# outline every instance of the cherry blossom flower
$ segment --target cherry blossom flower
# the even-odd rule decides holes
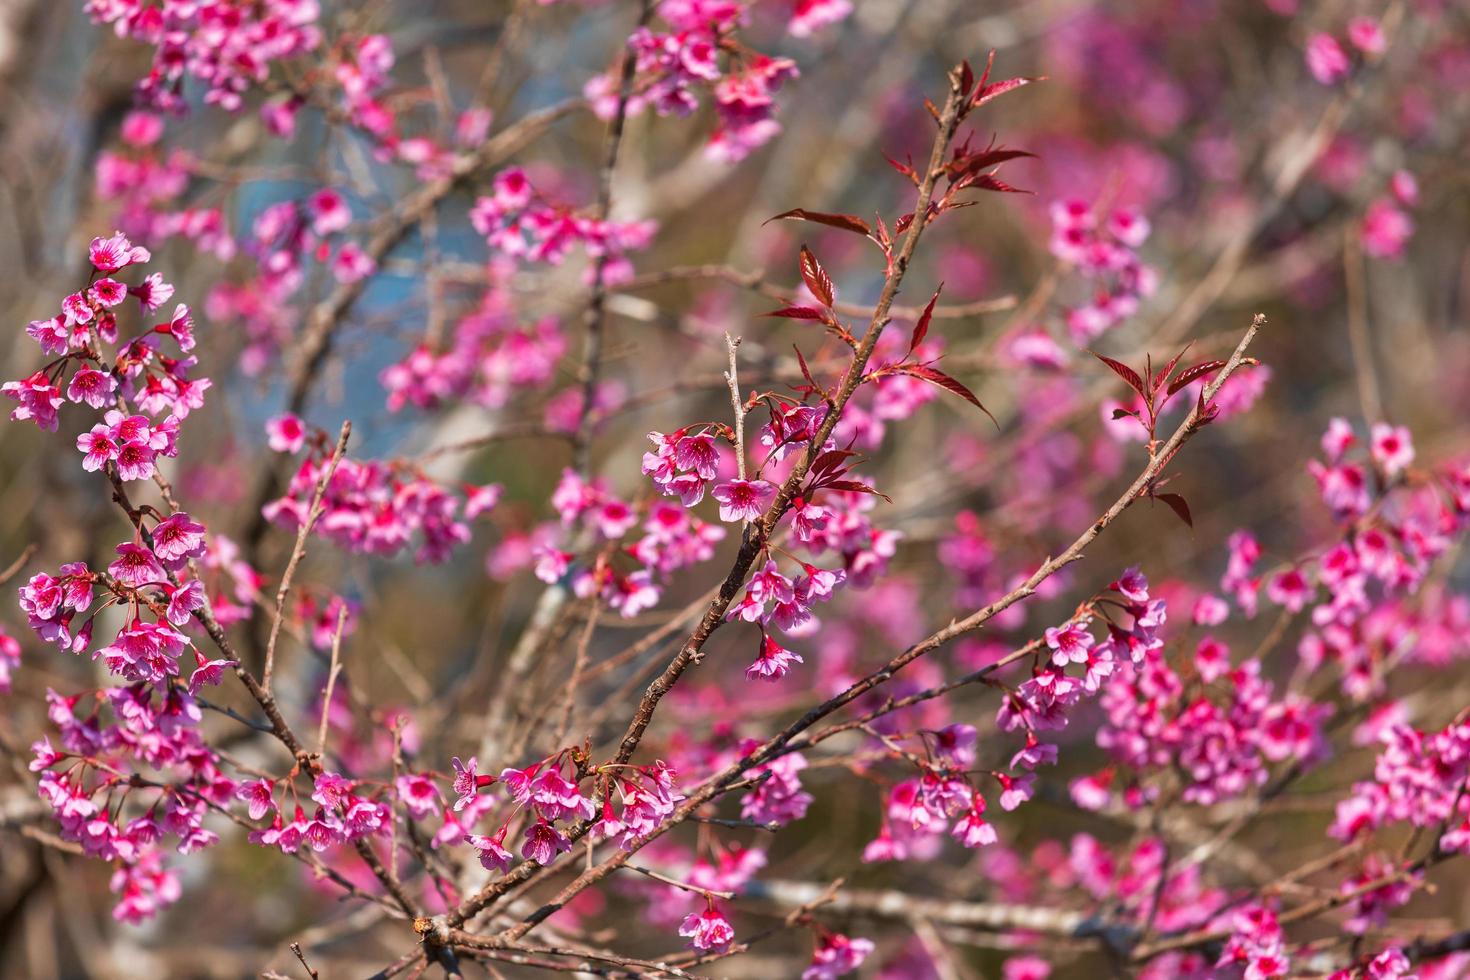
[[[742,480],[736,479],[717,485],[712,494],[720,504],[720,519],[727,522],[754,521],[760,519],[767,504],[775,493],[775,487],[763,480]]]
[[[1345,78],[1351,70],[1351,65],[1346,54],[1336,39],[1329,35],[1321,33],[1317,33],[1309,37],[1305,49],[1306,63],[1311,74],[1322,85],[1333,85]]]
[[[690,946],[704,951],[719,950],[729,945],[734,939],[734,930],[721,911],[710,901],[706,909],[687,915],[679,929],[679,935],[691,938]]]
[[[759,657],[745,670],[747,679],[755,680],[778,681],[784,678],[793,664],[798,664],[803,662],[801,657],[789,650],[783,648],[768,634],[764,634],[762,640]]]

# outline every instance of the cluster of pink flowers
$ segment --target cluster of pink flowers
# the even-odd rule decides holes
[[[321,513],[312,530],[350,552],[394,556],[417,540],[414,556],[417,562],[443,562],[455,548],[471,539],[468,522],[491,510],[499,500],[499,486],[466,487],[463,501],[444,487],[420,475],[409,466],[373,460],[363,461],[342,457],[322,489]],[[263,512],[270,521],[294,531],[306,523],[319,485],[333,466],[332,453],[319,433],[291,478],[285,495],[267,504]],[[289,452],[306,442],[301,421],[292,417],[277,417],[269,425],[272,442]]]
[[[259,821],[271,814],[271,824],[249,832],[250,842],[292,854],[304,846],[315,852],[321,852],[339,844],[386,832],[393,819],[389,806],[382,798],[387,792],[380,787],[369,787],[328,770],[313,775],[310,800],[316,804],[309,818],[298,796],[294,780],[285,780],[278,786],[276,781],[262,778],[240,783],[233,796],[246,805],[249,819]],[[400,797],[410,809],[414,804],[399,788]]]
[[[492,261],[493,277],[477,308],[458,321],[446,349],[437,351],[427,343],[418,345],[406,357],[382,371],[380,381],[386,391],[388,409],[396,412],[409,405],[421,409],[437,408],[455,399],[467,399],[488,409],[503,409],[517,392],[543,388],[553,380],[557,364],[567,351],[567,342],[559,322],[548,316],[526,326],[517,321],[507,285],[512,273],[507,260]]]
[[[108,409],[104,420],[77,439],[77,449],[84,454],[84,468],[94,472],[110,462],[124,481],[151,478],[156,458],[175,456],[178,423],[201,405],[211,380],[187,377],[197,362],[193,357],[172,358],[163,352],[163,338],[169,337],[185,356],[196,346],[189,309],[180,303],[170,320],[127,340],[121,339],[116,309],[132,294],[146,314],[171,298],[173,287],[153,273],[132,287],[112,277],[127,267],[147,263],[150,253],[121,234],[93,240],[88,255],[94,271],[89,287],[65,298],[60,315],[30,324],[26,331],[46,353],[60,355],[26,379],[3,383],[0,392],[17,403],[10,418],[29,421],[53,433],[60,425],[59,410],[66,400],[96,410]],[[130,400],[144,415],[123,411]],[[104,345],[116,346],[116,355],[107,356]],[[159,422],[150,421],[149,416],[166,416]]]
[[[603,282],[613,283],[629,279],[633,269],[625,253],[647,247],[656,226],[646,221],[619,222],[582,215],[569,206],[548,200],[533,184],[527,173],[518,167],[501,171],[493,179],[491,193],[477,199],[470,213],[470,221],[477,232],[484,236],[493,255],[556,265],[562,262],[573,246],[580,246],[590,258],[600,260]]]
[[[221,770],[222,762],[198,730],[201,709],[183,689],[138,683],[92,693],[93,709],[79,718],[76,710],[84,695],[65,698],[48,691],[49,718],[59,731],[60,749],[43,737],[32,746],[31,771],[39,773],[39,795],[54,809],[62,837],[80,844],[88,855],[117,865],[110,887],[119,897],[112,914],[120,920],[138,922],[148,918],[181,895],[177,877],[162,865],[162,846],[165,838],[175,838],[178,853],[189,854],[217,843],[217,834],[203,825],[210,808],[226,806],[236,786]]]
[[[1330,835],[1348,842],[1393,823],[1407,823],[1420,828],[1447,826],[1438,843],[1445,852],[1470,853],[1470,799],[1464,791],[1470,774],[1470,722],[1459,720],[1436,732],[1425,733],[1403,723],[1391,724],[1377,734],[1383,747],[1376,760],[1373,780],[1356,783],[1353,794],[1339,802]]]
[[[1128,786],[1122,797],[1129,806],[1142,806],[1158,792],[1149,777],[1173,772],[1183,776],[1182,799],[1204,805],[1235,798],[1266,781],[1269,763],[1290,760],[1304,766],[1321,760],[1326,750],[1322,727],[1332,709],[1292,693],[1274,701],[1272,683],[1262,677],[1258,659],[1231,666],[1227,647],[1209,635],[1200,640],[1194,663],[1198,676],[1183,678],[1159,651],[1150,651],[1139,665],[1124,665],[1101,698],[1109,722],[1098,731],[1098,743],[1135,772],[1138,784]],[[1096,775],[1074,786],[1074,799],[1091,809],[1110,800]]]
[[[1406,209],[1413,209],[1419,202],[1419,192],[1416,180],[1408,171],[1398,170],[1389,180],[1389,193],[1378,196],[1368,205],[1362,220],[1360,236],[1364,252],[1376,258],[1392,259],[1402,257],[1414,230],[1414,223]]]
[[[33,631],[43,640],[78,653],[90,648],[96,612],[78,627],[73,620],[88,613],[94,602],[94,587],[100,582],[109,594],[105,606],[126,603],[130,614],[112,643],[95,651],[112,672],[128,681],[150,683],[163,689],[181,673],[179,658],[193,643],[181,631],[205,602],[204,586],[196,579],[181,584],[180,577],[191,560],[204,556],[204,527],[181,511],[154,525],[148,545],[128,541],[116,547],[117,557],[102,576],[81,563],[63,565],[60,576],[37,573],[20,590],[20,604]],[[188,684],[192,694],[203,684],[217,684],[230,661],[208,660],[195,648],[196,667]],[[154,619],[142,618],[145,609]]]
[[[781,129],[775,118],[775,93],[783,82],[799,74],[794,61],[769,56],[744,46],[735,35],[748,18],[748,0],[678,0],[658,5],[658,16],[666,26],[665,31],[642,26],[629,38],[628,46],[636,60],[634,82],[626,110],[632,116],[651,106],[659,115],[689,115],[699,107],[699,92],[707,93],[713,102],[719,121],[706,150],[713,159],[736,162],[772,139]],[[795,37],[806,37],[845,18],[852,11],[850,0],[797,0],[791,13],[787,31]],[[620,101],[619,72],[615,70],[590,80],[584,91],[601,117],[612,118]]]
[[[153,68],[137,86],[140,99],[161,109],[182,110],[187,102],[182,88],[187,78],[206,85],[205,102],[233,111],[241,106],[243,93],[266,82],[273,63],[315,50],[322,43],[322,32],[317,24],[321,9],[317,0],[273,0],[245,6],[229,2],[194,2],[190,0],[166,0],[157,6],[124,0],[89,0],[85,8],[94,23],[111,24],[118,35],[154,46]]]
[[[580,821],[596,840],[618,840],[625,848],[657,827],[684,797],[675,788],[676,771],[661,762],[646,766],[630,767],[596,776],[600,805],[562,772],[569,764],[576,771],[566,750],[524,768],[505,768],[498,777],[478,773],[478,761],[472,757],[466,764],[454,758],[453,790],[457,795],[452,814],[446,814],[446,833],[452,827],[458,838],[475,849],[484,869],[505,872],[515,859],[505,842],[522,810],[526,811],[520,853],[522,858],[547,866],[573,846],[566,821]],[[426,776],[412,776],[408,786],[399,788],[401,797],[420,801],[409,805],[420,818],[440,811],[438,787]],[[475,833],[473,829],[500,801],[481,791],[495,784],[503,786],[513,807],[493,835]]]
[[[1050,248],[1053,255],[1075,269],[1089,282],[1094,284],[1091,300],[1068,311],[1067,322],[1073,341],[1081,347],[1135,313],[1142,298],[1152,295],[1157,286],[1157,272],[1140,260],[1136,250],[1147,240],[1151,229],[1147,219],[1134,211],[1118,208],[1104,216],[1097,213],[1093,205],[1074,199],[1054,203],[1051,207],[1052,233]]]
[[[1353,70],[1352,58],[1337,39],[1330,34],[1318,32],[1310,36],[1306,42],[1305,59],[1309,72],[1322,85],[1332,86],[1346,79]],[[1349,44],[1365,58],[1374,59],[1387,50],[1387,39],[1378,20],[1370,16],[1354,17],[1347,25],[1345,32]]]

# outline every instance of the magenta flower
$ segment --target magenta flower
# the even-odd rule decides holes
[[[150,258],[149,250],[140,246],[133,246],[125,235],[118,231],[111,238],[94,238],[89,249],[89,258],[95,270],[105,273],[114,272],[131,264],[148,262]]]
[[[1047,645],[1053,650],[1052,663],[1059,667],[1064,667],[1069,663],[1087,663],[1088,651],[1094,644],[1094,638],[1081,622],[1072,621],[1059,628],[1047,628],[1044,635]]]
[[[775,488],[768,482],[761,480],[744,480],[736,479],[717,485],[713,491],[713,496],[721,504],[719,512],[722,520],[727,522],[754,521],[760,518],[766,505],[775,494]]]
[[[108,567],[109,574],[122,583],[136,588],[147,584],[163,582],[167,576],[162,566],[152,552],[141,545],[129,542],[116,546],[117,558]]]
[[[794,653],[781,647],[769,634],[764,634],[759,656],[745,671],[747,679],[752,680],[778,681],[785,677],[792,665],[803,662],[801,657]]]
[[[101,409],[109,402],[117,386],[113,375],[85,366],[76,371],[67,387],[67,398],[74,402],[85,403],[95,409]]]
[[[31,420],[40,428],[47,431],[56,432],[59,426],[58,410],[62,402],[61,391],[47,382],[45,375],[39,373],[22,381],[6,383],[0,387],[0,392],[18,403],[18,407],[11,412],[11,419],[16,421]]]
[[[826,933],[813,954],[812,960],[801,975],[801,980],[832,980],[858,969],[875,948],[873,942],[865,938],[852,938],[836,933]]]
[[[269,446],[273,451],[294,454],[302,448],[307,432],[305,424],[296,415],[287,413],[273,417],[266,424]]]
[[[199,558],[204,552],[205,527],[191,519],[187,513],[180,511],[158,524],[153,531],[154,553],[166,563],[172,564],[191,558]]]
[[[100,469],[107,463],[117,458],[120,449],[108,434],[108,427],[99,423],[88,433],[84,433],[78,436],[76,442],[77,449],[84,454],[83,469],[89,472],[94,472]]]
[[[1394,259],[1401,257],[1414,232],[1414,220],[1388,198],[1381,198],[1371,203],[1365,211],[1360,230],[1360,238],[1365,252],[1375,258]]]
[[[553,862],[558,855],[570,849],[572,845],[569,839],[546,820],[542,819],[527,827],[525,831],[525,841],[522,847],[522,856],[544,866]]]
[[[400,798],[410,813],[417,819],[423,819],[441,812],[442,797],[438,788],[429,776],[421,774],[405,774],[398,777],[395,784]]]
[[[707,908],[701,912],[691,913],[684,919],[678,931],[679,935],[691,938],[690,946],[705,951],[723,949],[734,939],[734,930],[721,911],[710,901]]]
[[[202,608],[205,600],[202,583],[197,580],[192,580],[177,589],[164,585],[168,600],[166,611],[166,619],[175,626],[183,626],[190,620],[192,613]]]
[[[150,479],[154,472],[155,451],[146,444],[138,441],[124,442],[118,449],[115,461],[119,478],[126,482]]]
[[[312,799],[324,807],[334,810],[347,800],[354,785],[353,782],[336,773],[324,771],[316,777],[313,786]]]
[[[202,685],[217,686],[222,682],[225,668],[235,667],[237,662],[233,660],[223,659],[206,660],[196,652],[196,669],[191,675],[187,685],[190,695],[196,695]]]
[[[1385,423],[1377,423],[1371,429],[1371,451],[1374,459],[1389,478],[1396,476],[1413,463],[1415,452],[1410,431],[1404,426],[1395,427]]]
[[[680,469],[694,471],[701,480],[709,481],[715,478],[719,462],[719,457],[713,436],[708,433],[682,437],[675,445],[673,453],[674,462]]]
[[[1347,26],[1347,37],[1351,44],[1366,55],[1380,55],[1387,49],[1387,39],[1378,20],[1369,16],[1360,16],[1352,19]]]
[[[1323,85],[1333,85],[1345,78],[1350,72],[1351,64],[1347,56],[1336,39],[1327,34],[1317,33],[1308,38],[1305,50],[1305,56],[1308,69],[1314,78]]]
[[[507,828],[503,828],[495,837],[469,834],[463,837],[463,841],[469,844],[477,850],[480,863],[487,871],[506,872],[513,860],[513,854],[502,846]]]
[[[452,760],[452,766],[455,773],[452,788],[458,796],[452,808],[456,811],[462,810],[464,806],[473,800],[477,794],[480,785],[477,771],[477,759],[472,756],[467,765],[455,756]],[[489,777],[493,782],[493,777]]]

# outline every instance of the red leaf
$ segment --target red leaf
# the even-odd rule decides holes
[[[886,252],[891,248],[891,238],[886,225],[881,217],[875,215],[875,220],[876,230],[875,239],[883,250]]]
[[[1192,518],[1189,507],[1184,497],[1177,493],[1170,492],[1155,495],[1155,499],[1160,500],[1170,507],[1179,519],[1192,529],[1193,525]]]
[[[975,187],[996,192],[1009,193],[1034,194],[1034,192],[1012,186],[998,179],[991,174],[981,174],[961,181],[964,187]]]
[[[849,450],[840,450],[834,449],[825,452],[818,456],[812,465],[809,472],[814,476],[818,476],[841,465],[843,461],[859,454]]]
[[[995,51],[993,49],[989,51],[986,64],[978,83],[979,87],[983,88],[987,82],[992,69],[995,56]]]
[[[767,317],[777,317],[807,320],[822,321],[826,319],[826,314],[814,308],[802,306],[790,306],[761,315]]]
[[[954,176],[975,172],[1018,158],[1029,157],[1035,158],[1036,154],[1023,150],[989,149],[981,152],[958,157],[945,167],[945,171]]]
[[[837,480],[822,484],[823,488],[842,491],[864,493],[876,495],[891,503],[891,498],[870,486],[857,481],[847,480]]]
[[[796,208],[772,217],[762,224],[781,219],[792,219],[808,221],[858,233],[865,236],[871,234],[871,230],[865,221],[855,215],[815,212],[800,208]]]
[[[1022,86],[1043,79],[1022,77],[1005,80],[983,85],[977,90],[972,101],[972,107],[978,107],[1002,95]]]
[[[832,307],[835,297],[835,291],[831,278],[811,251],[804,244],[800,250],[800,258],[799,267],[802,278],[811,293],[828,308]]]
[[[811,392],[823,394],[824,399],[826,396],[825,390],[816,382],[804,357],[798,346],[793,345],[799,364],[803,376],[809,385]]]
[[[909,351],[911,354],[926,337],[934,309],[943,287],[942,281],[935,293],[923,311],[916,324],[911,336]]]
[[[1091,353],[1111,369],[1141,396],[1145,395],[1143,379],[1132,369],[1118,361],[1094,351],[1088,351]]]
[[[1184,355],[1188,351],[1190,344],[1177,354],[1159,371],[1155,373],[1151,380],[1151,386],[1156,393],[1173,372]]]
[[[968,387],[952,377],[927,364],[900,365],[896,370],[917,377],[963,398],[984,412],[998,426],[998,422]]]
[[[1169,386],[1167,390],[1169,395],[1173,395],[1182,388],[1204,376],[1224,367],[1227,362],[1222,360],[1212,360],[1197,364],[1187,369],[1176,378]]]
[[[894,234],[900,235],[906,232],[913,222],[915,215],[911,212],[900,217],[895,223]],[[927,212],[929,220],[939,213],[939,206],[935,203],[931,202]]]
[[[892,158],[885,155],[885,160],[898,172],[909,178],[914,185],[918,186],[921,182],[920,178],[918,174],[911,165],[907,165],[900,163]]]

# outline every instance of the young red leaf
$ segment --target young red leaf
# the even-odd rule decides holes
[[[1162,501],[1189,527],[1193,528],[1192,518],[1189,507],[1184,497],[1177,493],[1169,492],[1155,495],[1155,499]]]
[[[1111,369],[1141,396],[1145,396],[1145,387],[1143,379],[1131,368],[1114,359],[1093,351],[1088,351]]]
[[[1211,360],[1194,365],[1184,371],[1167,387],[1168,394],[1172,395],[1187,385],[1200,378],[1224,367],[1226,362],[1222,360]]]
[[[835,291],[831,278],[808,247],[803,245],[800,250],[800,258],[799,267],[802,278],[810,292],[829,309],[835,300]]]
[[[825,452],[818,456],[810,469],[810,473],[814,476],[819,476],[841,465],[843,461],[859,454],[853,451],[833,449]]]
[[[972,107],[978,107],[1008,92],[1034,81],[1044,80],[1040,78],[1032,78],[1022,77],[1009,79],[981,86],[976,92],[972,102]]]
[[[941,282],[932,298],[924,309],[916,324],[911,336],[909,351],[911,354],[926,337],[934,309],[943,287],[943,283]]]
[[[982,88],[986,86],[993,67],[995,52],[993,49],[988,52],[987,61],[985,67],[978,82],[978,88]]]
[[[891,498],[871,487],[858,481],[848,480],[836,480],[822,484],[823,488],[851,492],[856,492],[876,495],[891,503]]]
[[[817,382],[814,378],[810,369],[803,355],[798,346],[793,345],[802,374],[809,386],[812,393],[822,394],[825,399],[826,396],[825,391]]]
[[[891,248],[891,238],[888,229],[881,216],[875,215],[875,225],[876,231],[874,237],[875,240],[886,253]]]
[[[865,236],[871,234],[871,230],[867,223],[855,215],[815,212],[800,208],[796,208],[772,217],[762,224],[782,219],[804,220],[858,233]]]
[[[1186,345],[1186,347],[1173,357],[1166,365],[1153,375],[1150,386],[1157,392],[1163,386],[1191,345]]]
[[[955,177],[965,174],[975,172],[1015,159],[1026,157],[1035,157],[1036,154],[1023,150],[990,149],[980,152],[958,157],[945,167],[946,172]]]
[[[991,174],[982,174],[972,177],[968,177],[960,182],[964,187],[975,187],[981,189],[1005,193],[1035,194],[1034,192],[1012,186],[998,179]]]
[[[984,412],[998,426],[998,422],[967,386],[952,377],[928,365],[915,364],[898,366],[897,370],[902,373],[906,373],[926,381],[963,398]]]
[[[826,314],[816,308],[801,306],[790,306],[763,314],[764,317],[776,317],[818,321],[826,320]]]
[[[900,163],[892,158],[885,155],[884,159],[898,172],[907,177],[917,187],[921,182],[920,177],[911,165]]]

